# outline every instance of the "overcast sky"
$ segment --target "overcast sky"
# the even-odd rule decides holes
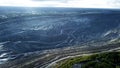
[[[20,6],[27,7],[25,6],[30,7],[68,7],[83,8],[119,8],[120,10],[120,0],[0,0],[0,6]]]

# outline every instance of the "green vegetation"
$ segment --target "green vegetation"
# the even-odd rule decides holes
[[[120,52],[108,52],[110,53],[106,52],[108,53],[103,53],[86,56],[83,56],[72,58],[67,59],[58,63],[59,64],[55,66],[58,68],[73,68],[73,65],[76,64],[80,64],[83,66],[80,68],[120,68]]]

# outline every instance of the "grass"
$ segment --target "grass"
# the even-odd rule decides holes
[[[72,68],[74,64],[77,64],[82,63],[82,68],[120,68],[120,52],[108,52],[110,53],[106,52],[108,53],[93,54],[95,55],[84,56],[76,57],[67,59],[57,64],[55,68]]]

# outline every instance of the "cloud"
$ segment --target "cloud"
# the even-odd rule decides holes
[[[62,1],[60,0],[31,0],[34,1]]]
[[[0,6],[21,6],[36,7],[70,7],[85,8],[116,8],[120,9],[120,0],[0,0]]]
[[[63,2],[64,3],[68,2],[68,0],[31,0],[31,1],[37,1],[37,2]],[[71,1],[69,0],[69,1]]]
[[[111,0],[113,1],[109,1],[108,4],[115,7],[119,7],[120,9],[120,0]]]
[[[120,0],[31,0],[33,1],[44,2],[54,2],[52,3],[56,2],[57,5],[53,5],[56,7],[81,7],[90,8],[88,7],[93,8],[120,8]],[[50,5],[51,3],[48,4]],[[59,3],[58,4],[58,2],[59,2]]]

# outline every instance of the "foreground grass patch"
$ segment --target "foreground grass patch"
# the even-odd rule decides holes
[[[108,52],[110,53],[106,52],[108,53],[103,53],[86,56],[83,56],[72,58],[67,59],[63,61],[62,61],[56,65],[56,68],[73,68],[73,65],[76,64],[81,64],[81,68],[120,68],[120,52]]]

